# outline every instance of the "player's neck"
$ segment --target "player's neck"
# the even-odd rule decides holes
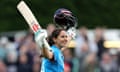
[[[63,48],[59,46],[60,45],[55,44],[55,46],[59,49]]]

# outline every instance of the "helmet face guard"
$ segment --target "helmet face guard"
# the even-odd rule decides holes
[[[56,26],[61,27],[67,30],[68,29],[72,27],[76,27],[77,25],[77,21],[75,17],[76,16],[73,16],[72,12],[66,9],[62,8],[61,8],[57,10],[54,15],[54,21],[56,24]]]

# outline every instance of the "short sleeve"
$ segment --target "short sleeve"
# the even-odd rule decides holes
[[[55,49],[53,50],[54,60],[57,61],[59,57],[58,53],[59,54],[57,50]]]

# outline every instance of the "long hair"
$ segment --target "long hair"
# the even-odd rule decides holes
[[[53,38],[57,38],[59,35],[61,31],[66,31],[63,29],[55,29],[48,38],[48,42],[51,47],[54,43],[55,44],[55,42],[53,40]]]

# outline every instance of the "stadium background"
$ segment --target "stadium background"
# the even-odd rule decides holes
[[[65,59],[65,71],[63,72],[120,72],[120,61],[119,63],[120,57],[120,28],[120,9],[120,1],[118,0],[24,0],[30,7],[42,27],[47,29],[48,31],[52,31],[51,29],[55,27],[52,27],[48,28],[51,23],[53,24],[53,15],[55,10],[59,8],[67,8],[72,11],[74,15],[78,18],[78,26],[77,28],[78,30],[77,35],[78,33],[77,40],[73,41],[73,42],[64,53]],[[1,23],[0,30],[0,72],[11,72],[39,72],[41,61],[40,63],[41,58],[36,54],[36,45],[33,39],[33,35],[29,29],[28,26],[23,18],[17,10],[16,7],[20,0],[0,0],[0,25]],[[78,43],[78,47],[77,45],[76,43]]]

